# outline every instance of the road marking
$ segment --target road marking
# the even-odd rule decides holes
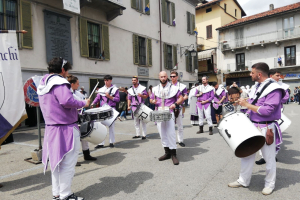
[[[37,147],[39,146],[37,145],[29,144],[25,143],[15,142],[12,143],[14,144],[26,146]]]

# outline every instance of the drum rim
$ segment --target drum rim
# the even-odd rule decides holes
[[[224,119],[225,119],[230,116],[234,114],[238,114],[243,112],[238,111],[232,111],[234,112],[227,113],[226,118],[224,115],[223,117],[219,122],[217,125],[218,128],[220,124]],[[245,113],[243,113],[243,114],[244,114]]]
[[[83,112],[85,114],[95,114],[107,112],[111,111],[112,110],[111,106],[110,108],[106,108],[98,107],[100,108],[95,108],[89,109]],[[103,109],[101,110],[100,110],[97,112],[91,112],[97,109]]]
[[[85,135],[81,135],[80,133],[80,138],[82,139],[89,136],[93,130],[94,128],[94,121],[91,121],[90,124],[91,128]]]

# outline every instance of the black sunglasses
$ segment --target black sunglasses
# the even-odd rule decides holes
[[[171,78],[175,78],[177,76],[170,76]]]

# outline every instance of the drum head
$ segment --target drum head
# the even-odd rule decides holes
[[[235,155],[240,158],[243,158],[251,155],[255,153],[259,150],[264,146],[265,142],[266,141],[264,136],[255,136],[250,138],[249,138],[243,142],[237,147],[235,151]]]
[[[108,112],[108,111],[112,110],[112,108],[106,107],[100,107],[98,108],[94,108],[84,111],[85,114],[95,114],[104,112]]]

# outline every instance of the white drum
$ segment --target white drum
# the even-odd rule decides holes
[[[111,108],[113,112],[112,117],[103,121],[101,121],[102,124],[106,126],[110,127],[115,120],[116,120],[119,115],[119,112],[117,111],[113,108],[112,108],[107,104],[106,104],[101,107],[106,108]]]
[[[169,121],[172,117],[172,113],[171,115],[170,111],[166,110],[159,110],[155,111],[152,111],[150,115],[150,120],[154,122],[160,122]]]
[[[81,133],[81,139],[84,140],[85,140],[96,145],[100,144],[101,143],[105,140],[107,133],[107,129],[101,122],[95,121],[91,123],[90,124],[89,131],[86,133],[85,134]]]
[[[247,117],[244,113],[236,112],[223,118],[219,123],[217,127],[221,136],[222,136],[234,152],[237,157],[241,158],[246,157],[255,153],[262,148],[265,143],[265,138],[259,130],[255,126]]]
[[[281,114],[281,119],[277,121],[280,127],[281,132],[284,132],[291,124],[291,120],[289,120],[282,112]]]
[[[109,119],[113,117],[113,109],[110,107],[101,107],[97,108],[94,108],[84,111],[85,119],[85,121],[101,121]]]
[[[143,103],[137,106],[135,111],[134,112],[134,117],[139,118],[139,119],[145,121],[143,122],[147,123],[151,121],[150,118],[151,111],[152,112],[154,111],[148,107],[144,104]]]

